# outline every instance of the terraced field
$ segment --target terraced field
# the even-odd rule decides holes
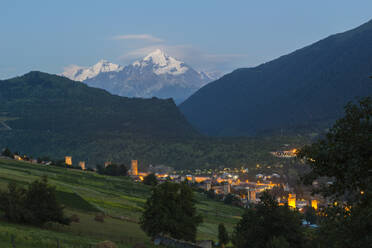
[[[43,229],[13,224],[0,220],[0,247],[9,247],[13,235],[17,247],[56,247],[58,241],[61,247],[88,247],[104,240],[114,241],[120,247],[131,247],[137,243],[145,243],[148,247],[152,245],[150,240],[140,228],[138,222],[143,210],[146,199],[150,195],[151,188],[140,183],[136,183],[126,177],[117,177],[105,176],[90,172],[14,161],[0,158],[0,188],[5,188],[9,182],[13,181],[25,186],[34,180],[46,175],[50,184],[56,186],[58,199],[66,206],[66,212],[68,216],[75,214],[79,216],[81,222],[73,223],[67,227],[56,225],[49,225]],[[217,239],[217,227],[222,221],[230,232],[242,214],[242,209],[226,205],[208,199],[202,194],[196,193],[198,211],[204,216],[204,222],[198,229],[198,239]],[[103,213],[106,217],[102,223],[94,220],[95,216]]]

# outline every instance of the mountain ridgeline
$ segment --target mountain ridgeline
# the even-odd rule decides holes
[[[277,160],[268,152],[277,150],[283,143],[291,144],[297,147],[304,143],[305,139],[296,137],[249,139],[230,139],[208,138],[200,135],[186,120],[172,100],[129,98],[112,95],[105,90],[93,88],[79,82],[69,80],[65,77],[38,72],[31,72],[23,76],[7,80],[0,81],[0,149],[8,147],[13,151],[17,151],[35,157],[48,156],[53,159],[62,159],[68,155],[72,156],[75,166],[80,161],[85,161],[90,168],[107,161],[128,165],[133,158],[139,160],[140,166],[157,165],[163,165],[181,168],[194,168],[223,166],[255,166],[258,161],[262,164],[272,162]]]
[[[107,148],[102,141],[106,144],[116,137],[122,137],[122,147],[127,140],[151,138],[152,139],[180,139],[200,136],[197,132],[189,125],[172,100],[129,98],[112,95],[105,90],[92,88],[78,82],[72,81],[64,77],[38,72],[31,72],[20,77],[0,81],[0,147],[10,146],[14,149],[27,153],[42,155],[63,156],[67,153],[86,154],[85,158],[89,158],[87,154],[102,150],[103,155]],[[119,152],[120,148],[116,148],[111,151]]]
[[[372,80],[368,77],[372,76],[372,21],[352,30],[331,36],[318,42],[272,61],[253,68],[239,69],[203,87],[179,106],[181,110],[189,121],[202,133],[219,136],[230,136],[253,135],[276,132],[277,130],[292,131],[320,129],[326,128],[343,113],[343,108],[347,102],[360,97],[372,95]]]
[[[144,136],[179,137],[185,137],[197,134],[184,118],[171,99],[165,100],[153,98],[149,99],[127,98],[112,95],[104,90],[89,87],[62,77],[39,72],[31,72],[23,76],[0,82],[0,112],[3,118],[14,118],[8,123],[12,129],[21,130],[33,130],[55,132],[74,132],[91,135],[97,132],[125,132]]]
[[[124,67],[103,60],[92,66],[87,68],[83,67],[76,67],[68,68],[61,74],[71,79],[83,82],[90,86],[104,89],[113,94],[122,96],[147,98],[156,97],[164,99],[173,98],[176,103],[180,103],[205,84],[217,78],[204,72],[198,72],[183,62],[165,54],[162,50],[156,49],[144,58]]]

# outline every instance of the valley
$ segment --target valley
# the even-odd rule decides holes
[[[56,187],[61,203],[66,206],[66,212],[68,216],[77,215],[80,220],[78,224],[74,222],[69,226],[65,227],[57,225],[52,225],[42,229],[7,223],[0,219],[0,244],[4,246],[9,244],[12,234],[18,247],[49,247],[56,245],[58,239],[62,247],[86,247],[90,244],[94,245],[100,241],[111,240],[117,243],[119,247],[131,247],[137,243],[141,243],[151,247],[152,243],[139,227],[138,222],[142,212],[146,198],[150,195],[151,187],[133,181],[127,177],[116,177],[99,175],[93,172],[40,165],[0,158],[0,188],[4,189],[10,181],[25,186],[30,182],[43,176],[47,176],[50,184]],[[241,216],[242,209],[211,200],[202,194],[196,192],[197,208],[204,218],[204,223],[199,227],[198,239],[217,239],[217,223],[224,222],[230,232]],[[103,222],[94,221],[95,215],[105,214]]]

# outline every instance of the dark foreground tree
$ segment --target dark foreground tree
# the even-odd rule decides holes
[[[229,238],[228,233],[223,223],[220,223],[218,227],[218,239],[220,247],[224,247],[229,241]]]
[[[158,183],[156,176],[154,173],[150,173],[152,174],[147,175],[144,179],[143,183],[147,185],[154,186],[156,186]]]
[[[12,152],[11,152],[9,148],[5,148],[2,152],[1,155],[6,157],[13,158],[14,156]]]
[[[372,98],[366,98],[359,101],[359,105],[350,103],[345,107],[345,116],[336,122],[324,139],[317,142],[300,150],[299,157],[305,160],[311,167],[311,172],[304,177],[304,182],[310,184],[315,180],[321,178],[328,178],[332,183],[326,184],[317,191],[330,199],[332,204],[322,213],[321,224],[318,233],[318,242],[321,247],[369,247],[372,239],[372,143]]]
[[[5,216],[8,220],[13,222],[24,223],[41,226],[48,222],[54,222],[66,225],[70,223],[69,219],[64,216],[63,207],[57,202],[55,188],[48,185],[46,177],[41,180],[36,180],[30,184],[27,190],[20,188],[12,182],[8,186],[8,191],[0,191],[0,209],[4,212]]]
[[[306,206],[305,208],[304,206],[304,217],[307,223],[312,224],[316,224],[317,220],[316,210],[310,206]]]
[[[4,215],[6,219],[13,222],[17,222],[19,223],[24,222],[24,218],[23,214],[25,210],[24,200],[26,193],[26,192],[23,188],[17,187],[17,185],[13,182],[12,182],[8,184],[8,190],[6,191],[0,191],[0,210],[4,212]]]
[[[338,199],[342,198],[351,202],[358,202],[366,197],[360,192],[370,193],[370,189],[372,181],[371,173],[372,165],[372,98],[366,98],[360,101],[358,105],[350,103],[345,107],[345,116],[337,121],[334,126],[330,129],[325,138],[309,146],[302,148],[299,153],[299,157],[305,159],[310,166],[312,170],[305,178],[305,182],[310,184],[319,177],[328,177],[334,182],[321,189],[322,194]]]
[[[297,247],[299,248],[303,246],[303,234],[302,230],[301,217],[299,213],[288,208],[288,206],[279,206],[275,199],[268,193],[265,191],[261,197],[261,202],[257,204],[254,208],[247,209],[243,215],[242,218],[235,228],[232,240],[235,247],[240,248],[244,248],[248,247],[255,248],[266,248],[278,243],[287,244],[291,247]]]
[[[153,189],[152,195],[148,198],[145,206],[145,210],[141,219],[141,227],[150,237],[154,238],[159,235],[167,235],[176,239],[180,239],[190,241],[195,241],[197,231],[197,227],[202,221],[202,217],[196,213],[195,201],[192,189],[187,184],[179,184],[168,182],[159,185]]]

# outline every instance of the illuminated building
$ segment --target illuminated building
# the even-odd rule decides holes
[[[291,149],[293,150],[281,151],[271,152],[272,155],[276,157],[283,158],[291,158],[296,157],[296,155],[298,151],[297,149]]]
[[[256,200],[256,191],[253,189],[249,189],[248,192],[247,199],[250,201],[255,202]]]
[[[14,159],[17,160],[21,161],[22,159],[23,158],[18,155],[14,155]]]
[[[71,166],[72,166],[72,157],[70,156],[66,156],[65,159],[65,164]]]
[[[85,161],[81,161],[79,162],[79,166],[82,170],[86,170],[86,168]]]
[[[106,161],[104,164],[104,166],[105,168],[112,164],[112,162],[110,161]]]
[[[138,176],[138,161],[136,160],[132,160],[131,163],[131,174],[136,176],[137,174]]]
[[[229,194],[231,192],[231,188],[230,184],[224,184],[223,186],[223,190],[224,194]]]
[[[311,200],[311,207],[315,209],[316,211],[318,208],[318,201],[316,200]]]
[[[211,184],[212,183],[208,182],[206,183],[205,184],[205,190],[207,191],[211,190],[212,186],[211,188]]]
[[[289,194],[288,199],[288,206],[294,208],[296,208],[296,194]]]

